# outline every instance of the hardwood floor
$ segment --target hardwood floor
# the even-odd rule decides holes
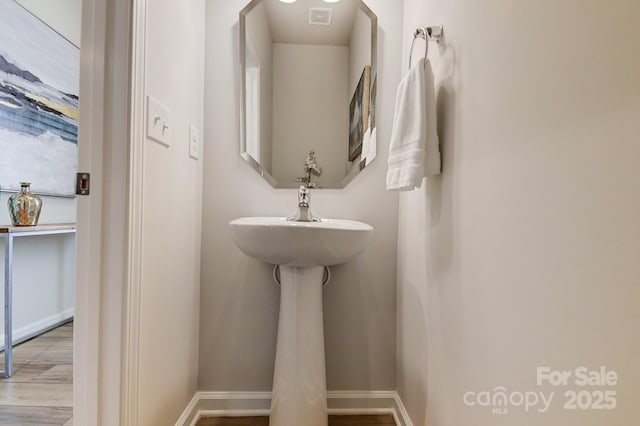
[[[13,350],[14,366],[14,375],[10,378],[0,380],[0,425],[22,426],[45,425],[69,426],[73,424],[72,413],[73,398],[72,393],[73,324],[70,322],[28,341],[15,346]]]
[[[73,426],[72,404],[73,372],[72,362],[73,352],[72,345],[73,323],[70,322],[33,339],[15,346],[13,351],[14,361],[14,375],[7,379],[0,379],[0,425],[23,426],[42,426],[46,425]],[[396,426],[391,415],[372,416],[372,415],[357,416],[331,415],[329,419],[329,426]],[[268,426],[268,417],[220,417],[199,419],[198,426]]]
[[[331,415],[329,418],[329,426],[396,426],[392,416],[390,415]],[[209,417],[198,420],[197,426],[268,426],[268,417]]]

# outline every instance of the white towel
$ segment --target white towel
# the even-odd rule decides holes
[[[371,163],[372,160],[376,157],[377,151],[376,143],[377,135],[377,127],[374,127],[371,133],[371,135],[369,143],[369,151],[367,155],[367,164]]]
[[[399,190],[403,191],[412,190],[421,186],[423,177],[440,173],[440,160],[439,143],[436,128],[436,108],[434,79],[429,61],[422,57],[411,69],[400,83],[396,95],[395,112],[389,151],[387,176],[386,180],[387,190]]]
[[[361,163],[362,161],[366,162],[363,164],[368,164],[368,157],[370,148],[371,134],[371,130],[369,126],[366,131],[363,137],[363,141],[361,153]]]

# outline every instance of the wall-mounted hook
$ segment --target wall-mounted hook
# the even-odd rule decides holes
[[[411,68],[411,64],[412,58],[413,47],[417,38],[425,39],[425,52],[424,57],[427,58],[428,50],[428,41],[434,41],[437,43],[439,43],[443,36],[444,31],[442,25],[438,26],[431,26],[419,28],[415,29],[414,35],[411,46],[409,57],[409,69]]]

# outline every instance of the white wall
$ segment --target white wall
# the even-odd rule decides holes
[[[349,104],[344,100],[348,89],[348,72],[349,50],[347,46],[333,46],[275,43],[273,47],[273,118],[273,177],[277,180],[280,187],[299,187],[296,178],[304,175],[304,160],[311,149],[315,150],[318,164],[323,169],[321,177],[313,177],[312,180],[325,187],[338,187],[345,176],[344,166],[335,159],[346,158],[349,124]]]
[[[58,0],[54,1],[48,0],[14,0],[35,15],[72,43],[79,47],[80,45],[82,0]]]
[[[370,18],[363,11],[358,9],[356,13],[351,34],[349,46],[349,82],[347,96],[347,101],[350,102],[361,77],[365,65],[372,65],[371,50],[371,42],[372,26]],[[376,70],[372,69],[372,81],[375,74]]]
[[[146,91],[171,111],[171,147],[166,147],[152,140],[138,141],[144,145],[142,264],[140,327],[140,341],[139,426],[173,425],[197,388],[201,225],[202,217],[202,161],[189,158],[189,124],[199,128],[202,142],[203,128],[204,37],[204,0],[196,0],[176,2],[171,0],[148,1],[146,69]]]
[[[430,46],[438,87],[438,123],[443,155],[443,175],[428,180],[421,190],[400,196],[398,272],[398,389],[415,425],[461,426],[534,425],[627,426],[640,423],[637,401],[640,390],[640,220],[640,169],[636,163],[640,155],[640,44],[636,33],[640,23],[639,2],[582,0],[522,2],[479,2],[471,0],[406,0],[402,48],[407,55],[414,29],[425,24],[444,24],[445,40],[441,47]],[[492,415],[490,407],[468,407],[462,402],[465,392],[491,391],[499,385],[510,391],[556,391],[550,412],[541,414],[511,407],[507,415]],[[536,386],[536,368],[540,366],[571,370],[584,365],[594,369],[604,366],[617,372],[620,380],[616,387]],[[617,390],[616,410],[563,410],[566,390]],[[422,42],[413,57],[422,54]]]
[[[208,0],[206,14],[205,150],[203,226],[200,339],[199,389],[207,391],[266,391],[271,389],[279,302],[279,288],[271,281],[271,267],[249,258],[236,248],[229,235],[228,222],[239,216],[273,215],[281,216],[293,214],[296,204],[296,191],[292,189],[273,189],[238,156],[239,122],[238,12],[246,4],[244,0]],[[329,389],[395,389],[395,283],[397,208],[397,194],[385,192],[386,151],[388,146],[395,89],[399,80],[401,10],[395,1],[373,0],[367,2],[380,17],[379,134],[379,158],[365,169],[343,190],[312,190],[311,204],[315,213],[322,217],[350,218],[367,222],[374,226],[376,232],[368,249],[352,262],[332,269],[332,281],[324,290],[324,317],[327,363],[327,383]]]
[[[14,342],[36,334],[47,328],[73,317],[74,309],[75,263],[75,235],[63,235],[19,237],[14,239],[13,286],[13,316],[12,321]],[[0,241],[1,245],[0,250],[0,277],[4,283],[4,236]],[[0,318],[0,347],[4,347],[4,314]],[[4,290],[1,290],[0,303],[4,307]],[[4,289],[4,284],[0,288]]]
[[[75,239],[73,235],[62,235],[21,238],[15,240],[14,255],[14,299],[13,336],[16,340],[73,315],[75,276]],[[68,0],[57,2],[38,0],[18,0],[20,4],[48,25],[78,46],[80,39],[81,15],[81,0]],[[60,223],[74,223],[76,216],[76,198],[41,196],[43,203],[39,224]],[[12,193],[1,192],[0,200],[0,226],[11,224],[6,202]],[[4,237],[0,249],[0,258],[4,260]],[[4,261],[0,266],[0,276],[4,277]],[[4,304],[4,291],[0,296],[0,303]],[[1,317],[0,324],[3,330],[5,317]]]

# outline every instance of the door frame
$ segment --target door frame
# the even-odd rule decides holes
[[[91,196],[77,198],[76,276],[74,338],[74,423],[86,426],[112,425],[137,426],[138,386],[138,346],[142,211],[142,165],[144,141],[144,76],[146,0],[83,0],[82,21],[80,96],[80,114],[78,170],[91,173]]]
[[[80,63],[80,93],[78,163],[78,171],[91,171],[93,183],[90,197],[77,197],[76,222],[77,226],[76,241],[76,277],[73,352],[73,405],[74,423],[95,426],[99,424],[98,416],[100,375],[99,360],[101,291],[100,262],[102,239],[101,197],[102,193],[101,183],[102,179],[101,155],[105,125],[103,121],[105,74],[106,27],[106,3],[95,0],[83,1],[82,12]]]
[[[131,42],[130,87],[130,115],[129,178],[128,186],[129,190],[128,229],[127,241],[129,254],[127,264],[125,312],[123,332],[124,352],[123,385],[121,399],[121,426],[137,426],[139,422],[138,408],[139,400],[139,346],[141,285],[142,279],[142,239],[144,150],[146,134],[146,105],[145,101],[146,87],[146,42],[147,0],[121,0],[130,2],[132,7],[131,20],[132,25],[130,38]]]

